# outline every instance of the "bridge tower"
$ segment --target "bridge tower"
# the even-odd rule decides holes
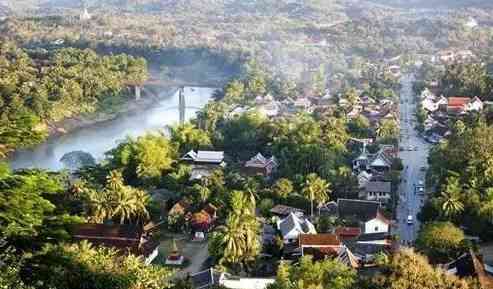
[[[142,87],[136,84],[135,87],[135,99],[136,101],[140,100],[141,96],[141,91]]]
[[[183,124],[185,121],[185,112],[186,106],[185,99],[184,86],[183,86],[179,88],[179,120],[180,124]]]

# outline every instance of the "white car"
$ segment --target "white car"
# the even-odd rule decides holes
[[[408,215],[407,219],[407,223],[408,225],[412,225],[413,223],[413,216],[412,215]]]
[[[418,184],[420,185],[418,186],[423,186],[424,185],[424,181],[423,180],[419,180]]]

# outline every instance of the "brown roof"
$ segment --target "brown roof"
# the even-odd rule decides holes
[[[340,240],[336,234],[301,234],[299,237],[299,242],[300,246],[311,246],[315,247],[322,246],[340,246],[341,244]]]
[[[338,227],[337,229],[336,227],[335,233],[339,238],[344,240],[345,239],[355,238],[361,235],[361,228],[357,227]]]
[[[178,202],[170,209],[169,214],[175,214],[183,215],[187,212],[190,205],[186,200],[181,200]]]
[[[142,238],[143,232],[140,227],[129,225],[117,225],[95,224],[81,224],[74,227],[72,231],[72,236],[75,240],[80,241],[85,240],[97,246],[103,246],[117,249],[123,253],[131,253],[137,255],[142,255],[147,256],[159,245],[154,242],[148,241],[144,238]]]
[[[217,211],[217,207],[216,207],[210,203],[206,205],[203,210],[209,214],[209,215],[213,217],[213,215],[214,217]]]
[[[484,264],[478,259],[474,253],[470,249],[470,254],[471,254],[475,270],[476,270],[477,276],[479,280],[480,285],[484,288],[493,288],[493,277],[489,275],[488,274],[485,270],[484,268]]]
[[[204,210],[200,211],[200,212],[193,214],[191,222],[195,224],[200,224],[207,223],[207,224],[211,223],[212,218],[209,214],[209,213]]]

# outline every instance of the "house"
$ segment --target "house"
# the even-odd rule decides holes
[[[181,159],[182,160],[190,162],[196,164],[209,164],[220,165],[223,163],[224,157],[224,152],[220,151],[200,151],[200,150],[196,152],[192,149],[191,151],[184,155]]]
[[[327,256],[331,256],[334,257],[338,256],[339,252],[342,247],[342,243],[341,242],[336,234],[299,234],[299,246],[301,249],[301,255],[304,256],[306,254],[314,256],[314,259],[318,260],[323,259]]]
[[[359,227],[339,227],[335,229],[335,233],[341,241],[342,240],[348,240],[355,239],[361,235],[361,228]]]
[[[486,272],[485,268],[485,264],[476,256],[472,250],[468,251],[470,252],[465,253],[455,260],[451,262],[441,266],[445,271],[449,274],[455,275],[461,278],[470,277],[477,277],[480,284],[481,288],[493,288],[493,277]]]
[[[204,289],[213,287],[214,285],[218,285],[223,276],[220,272],[216,272],[213,268],[209,268],[209,269],[194,273],[188,276],[189,279],[195,289]]]
[[[382,253],[388,254],[396,251],[399,249],[398,242],[391,238],[390,234],[386,233],[372,233],[368,234],[362,234],[355,238],[343,240],[344,245],[351,251],[360,264],[364,264],[366,267],[374,265],[375,257],[377,254]]]
[[[423,108],[425,110],[429,112],[434,112],[438,110],[439,108],[439,104],[432,99],[428,98],[426,98],[422,100],[421,105]]]
[[[398,78],[396,77],[400,77],[401,73],[401,67],[398,65],[392,65],[388,67],[388,71],[392,76]]]
[[[359,267],[359,263],[357,259],[347,247],[340,241],[338,236],[334,234],[302,234],[299,238],[299,244],[301,251],[301,256],[310,255],[316,260],[322,260],[328,258],[333,258],[338,260],[344,264],[355,269]]]
[[[391,198],[391,182],[385,181],[369,181],[371,182],[367,182],[365,188],[364,192],[364,196],[367,200],[383,202],[384,203],[388,202]]]
[[[217,208],[213,205],[209,203],[202,210],[191,215],[190,222],[193,230],[196,236],[198,231],[203,233],[208,232],[213,225],[217,218]],[[199,234],[202,235],[204,234]]]
[[[301,110],[306,111],[310,109],[312,104],[310,100],[308,98],[302,97],[300,97],[293,101],[292,105],[297,109]]]
[[[278,229],[281,233],[283,240],[284,244],[291,244],[297,242],[300,234],[315,234],[317,233],[313,224],[309,220],[302,217],[297,217],[294,213],[290,213],[287,217],[277,222]]]
[[[79,241],[85,240],[97,246],[102,246],[116,249],[123,254],[131,254],[143,257],[146,264],[149,264],[157,257],[158,253],[159,242],[152,240],[152,232],[138,226],[128,225],[91,224],[87,223],[76,225],[72,231],[72,236],[74,240]]]
[[[366,171],[361,171],[357,176],[359,188],[363,189],[365,188],[367,183],[371,181],[372,177],[372,174],[371,174]]]
[[[181,160],[191,164],[192,169],[191,173],[190,180],[198,180],[211,175],[215,169],[225,168],[224,156],[224,152],[220,151],[196,151],[192,150],[184,155]]]
[[[339,218],[352,222],[359,225],[363,233],[386,233],[390,231],[390,221],[381,213],[380,206],[380,202],[350,199],[338,199],[338,212]]]
[[[457,115],[463,114],[469,112],[478,112],[483,110],[483,102],[477,97],[471,98],[473,99],[466,97],[450,97],[448,98],[447,107],[447,113]]]
[[[456,55],[454,51],[450,50],[443,50],[445,51],[440,51],[438,54],[438,59],[443,62],[450,62],[455,61],[456,57]]]
[[[425,88],[421,93],[420,95],[421,99],[427,99],[434,100],[436,99],[436,95],[427,88]]]
[[[269,177],[275,170],[279,166],[274,156],[268,158],[264,157],[261,153],[259,153],[253,157],[248,161],[244,165],[245,172],[251,175],[260,175],[265,177]]]
[[[477,97],[475,97],[466,105],[465,110],[467,112],[477,112],[482,111],[484,107],[484,103]]]
[[[213,220],[210,214],[204,210],[199,211],[199,212],[192,214],[191,220],[190,220],[193,231],[198,232],[208,232],[211,226],[212,226]]]
[[[279,204],[277,205],[275,205],[270,211],[273,215],[280,216],[278,217],[284,218],[291,214],[292,213],[296,215],[297,216],[302,217],[304,214],[304,210],[288,206]]]
[[[378,172],[386,172],[390,171],[392,164],[393,161],[396,156],[395,146],[391,145],[382,145],[379,151],[374,155],[373,155],[369,161],[369,166],[370,170]]]
[[[266,103],[261,105],[257,107],[258,112],[268,117],[275,117],[279,115],[280,114],[281,106],[279,102],[273,101],[272,102]]]
[[[188,276],[188,277],[191,282],[194,289],[204,289],[216,287],[219,285],[219,287],[224,287],[232,289],[265,289],[271,284],[275,282],[275,278],[245,278],[233,276],[229,274],[220,272],[210,267],[209,269],[192,274]]]
[[[323,204],[318,207],[319,215],[322,216],[337,216],[337,203],[333,201],[330,201],[330,202]]]
[[[356,242],[360,244],[371,244],[388,246],[392,246],[394,241],[393,241],[392,237],[389,233],[385,232],[381,233],[373,233],[361,234],[356,238]]]
[[[190,205],[188,201],[184,199],[181,200],[174,204],[168,212],[168,215],[178,216],[184,216],[187,214],[190,207]]]
[[[396,151],[394,145],[382,145],[377,153],[373,154],[369,154],[366,150],[366,144],[363,148],[362,152],[357,158],[353,160],[353,171],[359,172],[366,171],[372,171],[376,173],[381,173],[389,171],[391,169],[392,163],[396,155]]]

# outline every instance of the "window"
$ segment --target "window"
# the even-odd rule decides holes
[[[375,232],[378,232],[379,228],[377,225],[375,228]]]

